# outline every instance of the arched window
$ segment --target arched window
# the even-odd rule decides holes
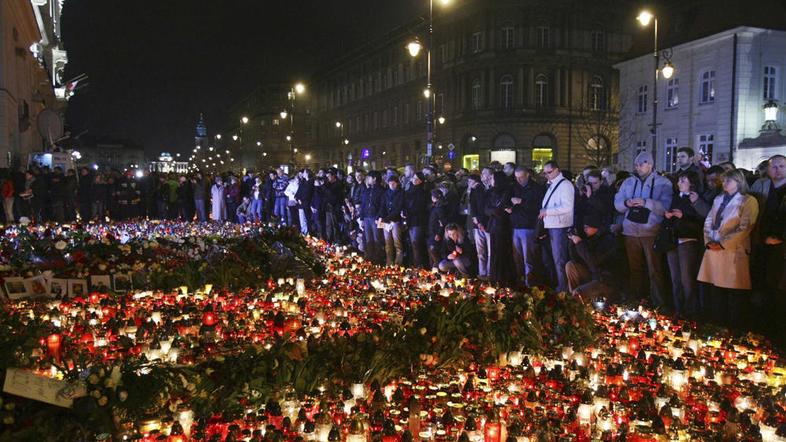
[[[600,110],[605,109],[605,97],[604,84],[603,79],[599,76],[594,76],[588,87],[588,91],[589,107],[592,110]]]
[[[513,105],[513,77],[510,75],[504,75],[500,80],[500,103],[502,108],[506,110],[512,109]]]
[[[539,108],[547,105],[548,95],[548,81],[546,75],[540,74],[536,77],[535,84],[535,94],[536,104]]]
[[[480,79],[475,78],[477,79],[473,80],[472,87],[471,95],[472,101],[472,109],[477,110],[481,108],[481,96],[482,88]]]

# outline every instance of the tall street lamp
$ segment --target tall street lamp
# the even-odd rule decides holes
[[[286,120],[288,115],[290,122],[290,131],[287,139],[290,144],[290,162],[294,165],[296,149],[294,149],[294,121],[295,103],[297,95],[301,95],[305,93],[306,89],[303,83],[298,82],[292,87],[288,93],[289,109],[281,112],[280,115],[282,119]]]
[[[433,34],[433,6],[434,0],[429,0],[428,25],[428,29],[425,46],[427,61],[427,83],[426,88],[423,93],[427,101],[426,118],[426,154],[425,162],[429,164],[433,153],[433,146],[434,132],[433,127],[434,123],[433,106],[434,95],[432,92],[432,71],[431,54]],[[419,54],[423,47],[418,38],[407,44],[406,48],[411,56],[415,57]],[[439,0],[442,5],[448,5],[451,0]]]
[[[666,58],[666,62],[661,71],[660,62],[660,58],[661,54],[658,48],[658,21],[657,17],[647,10],[642,10],[636,18],[640,25],[644,27],[648,26],[653,21],[654,39],[654,48],[653,52],[654,58],[654,73],[652,93],[653,96],[651,132],[652,140],[652,153],[656,170],[658,161],[657,150],[657,121],[658,99],[657,82],[660,72],[667,79],[671,78],[674,73],[675,69],[670,59],[671,55],[671,51],[663,51],[664,58]]]

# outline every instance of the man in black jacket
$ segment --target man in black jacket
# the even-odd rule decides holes
[[[485,210],[488,192],[486,186],[493,172],[490,168],[486,167],[482,171],[480,179],[475,175],[471,176],[468,181],[470,190],[470,215],[473,221],[475,246],[478,257],[478,278],[484,280],[488,278],[491,253],[491,236],[486,230],[486,226],[488,222],[488,217]]]
[[[379,213],[378,223],[383,226],[383,232],[385,244],[386,262],[388,266],[395,265],[403,266],[404,256],[403,228],[401,215],[404,207],[404,192],[400,187],[398,179],[395,175],[389,175],[388,180],[388,190],[386,191],[381,209]]]
[[[425,179],[421,171],[413,175],[409,182],[409,188],[405,193],[403,214],[408,228],[410,245],[412,252],[412,263],[415,267],[422,268],[427,268],[428,264],[426,260],[425,239],[429,216],[430,202],[423,183]]]
[[[511,219],[513,230],[513,249],[522,260],[525,281],[528,286],[533,283],[533,276],[537,274],[536,270],[540,270],[539,266],[538,251],[536,232],[536,228],[544,192],[543,186],[539,185],[530,175],[526,168],[519,166],[514,171],[515,180],[512,187],[511,202],[512,206]]]
[[[381,231],[376,224],[383,200],[384,191],[379,184],[380,174],[375,171],[371,171],[366,178],[366,189],[361,196],[361,217],[363,220],[363,224],[365,251],[366,258],[375,263],[381,263],[382,259],[384,239]]]
[[[602,298],[614,299],[618,297],[619,291],[619,277],[613,270],[619,268],[617,262],[619,258],[616,239],[601,219],[595,216],[589,216],[584,219],[584,226],[579,232],[571,228],[568,233],[568,237],[571,242],[569,248],[570,260],[566,265],[566,274],[570,292],[587,300]]]
[[[340,240],[340,233],[341,229],[339,223],[342,222],[341,208],[344,200],[344,190],[343,183],[337,179],[337,169],[331,168],[326,171],[326,179],[324,184],[321,188],[321,202],[325,215],[325,240],[332,243],[338,243]]]

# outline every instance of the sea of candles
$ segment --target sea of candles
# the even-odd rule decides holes
[[[742,440],[786,441],[786,367],[778,353],[756,337],[701,333],[694,324],[678,321],[643,308],[623,307],[597,299],[588,306],[600,331],[596,341],[587,347],[556,345],[538,353],[523,347],[492,360],[459,360],[447,366],[426,361],[406,375],[372,383],[359,379],[326,379],[331,384],[299,394],[293,385],[275,393],[266,403],[244,406],[242,411],[200,416],[188,397],[178,398],[167,411],[119,423],[113,436],[116,440],[169,441],[246,441],[277,440],[333,442],[390,442],[431,441],[492,442],[623,440],[637,441]],[[43,376],[62,378],[68,371],[115,366],[121,361],[144,356],[151,366],[190,367],[247,350],[250,344],[266,349],[284,340],[295,343],[368,332],[379,327],[402,327],[401,318],[425,305],[479,297],[491,305],[514,294],[480,282],[422,270],[374,266],[347,250],[311,240],[311,245],[323,259],[327,272],[311,281],[295,278],[270,279],[265,285],[232,292],[209,285],[197,288],[180,287],[175,291],[138,291],[116,296],[94,293],[72,299],[10,302],[3,307],[6,315],[45,330],[39,347],[22,356],[28,368]],[[107,368],[106,379],[112,380],[112,368]]]

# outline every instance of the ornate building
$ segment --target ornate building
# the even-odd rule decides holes
[[[52,146],[63,133],[61,112],[67,92],[61,76],[67,60],[65,52],[60,45],[60,14],[62,7],[62,0],[16,0],[0,2],[0,92],[0,167],[15,167],[26,164],[28,155],[33,152],[40,152]]]
[[[435,9],[434,38],[432,49],[435,131],[434,159],[473,169],[490,161],[512,161],[537,168],[549,159],[556,159],[565,167],[575,170],[589,163],[609,164],[620,142],[618,130],[618,77],[612,65],[621,60],[630,48],[633,11],[623,1],[537,0],[468,0],[454,2],[444,10]],[[316,163],[323,165],[378,167],[424,161],[426,135],[424,90],[426,73],[425,53],[414,59],[405,50],[406,43],[419,35],[422,42],[425,25],[421,19],[368,43],[315,74],[312,80]]]

